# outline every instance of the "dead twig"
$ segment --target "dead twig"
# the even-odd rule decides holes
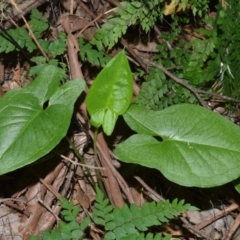
[[[203,233],[198,229],[194,226],[193,226],[183,217],[180,218],[183,223],[184,223],[183,226],[183,227],[187,229],[195,234],[199,235],[198,236],[199,238],[199,236],[204,238],[208,240],[212,240],[209,236]]]
[[[48,190],[52,192],[52,194],[54,194],[56,198],[60,198],[61,196],[57,191],[56,189],[55,189],[49,184],[41,178],[39,178],[39,180]]]
[[[229,206],[225,208],[221,211],[215,215],[206,219],[203,221],[195,225],[195,228],[199,229],[199,230],[205,227],[210,224],[214,221],[226,215],[230,212],[239,208],[239,205],[235,203],[234,203]]]
[[[108,166],[109,170],[110,169],[115,179],[117,179],[118,183],[128,198],[128,199],[130,203],[134,203],[134,201],[130,190],[126,182],[115,168],[112,163],[110,159],[111,159],[106,142],[102,140],[105,138],[103,137],[103,133],[99,133],[101,134],[98,134],[97,142],[97,146],[104,159],[106,164],[103,165]],[[93,138],[93,133],[90,133],[91,137]]]
[[[155,201],[165,201],[165,199],[161,196],[158,194],[145,183],[140,177],[136,176],[133,177],[148,191],[151,195],[150,197]]]
[[[224,239],[224,240],[228,240],[232,239],[233,235],[239,226],[240,224],[240,213],[235,220],[233,224],[227,233]]]
[[[51,213],[52,213],[52,215],[57,219],[55,220],[60,221],[60,218],[54,213],[50,207],[43,202],[43,200],[38,197],[38,201]]]
[[[75,165],[79,165],[80,166],[89,168],[94,169],[100,169],[104,170],[104,168],[100,167],[89,166],[89,165],[76,162],[75,162],[71,159],[63,155],[60,155],[62,158],[70,162]]]
[[[215,93],[210,92],[198,89],[197,88],[198,93],[205,94],[216,97],[216,98],[225,100],[234,102],[239,103],[240,103],[240,100],[226,96],[217,94]]]

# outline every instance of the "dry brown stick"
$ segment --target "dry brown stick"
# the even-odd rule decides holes
[[[142,60],[134,51],[129,45],[126,40],[125,41],[122,37],[121,42],[121,43],[126,49],[129,53],[136,61],[144,70],[148,73],[147,65],[143,63],[145,62],[143,61]]]
[[[70,15],[74,14],[73,13],[74,7],[74,1],[72,0],[70,0]]]
[[[217,94],[215,93],[210,92],[198,89],[197,88],[198,93],[205,94],[216,97],[222,99],[229,101],[240,103],[240,100],[226,96]]]
[[[69,191],[75,171],[74,172],[75,168],[75,167],[72,163],[71,165],[67,165],[67,173],[68,177],[65,180],[60,193],[61,195],[66,196],[68,191]],[[69,158],[73,158],[74,156],[73,152],[70,152],[68,155]],[[64,159],[63,162],[65,163]]]
[[[200,236],[208,240],[212,240],[212,238],[211,238],[207,235],[203,233],[198,229],[194,226],[193,226],[183,217],[180,218],[183,223],[184,223],[183,226],[185,228],[192,232],[193,232],[198,235],[198,237]]]
[[[215,215],[206,219],[203,221],[195,225],[195,226],[197,229],[201,229],[212,223],[214,221],[226,215],[230,212],[239,208],[239,205],[235,203],[234,203],[229,206],[225,208],[221,211]]]
[[[53,188],[50,184],[46,183],[42,178],[39,178],[39,180],[48,190],[52,192],[52,195],[53,193],[56,198],[60,198],[61,196],[57,191],[57,190]]]
[[[235,232],[239,226],[240,224],[240,213],[235,220],[233,224],[226,235],[224,239],[224,240],[228,240],[232,239],[232,237]]]
[[[78,56],[79,48],[76,40],[72,33],[71,34],[70,23],[68,17],[68,16],[61,18],[61,20],[60,21],[65,31],[68,35],[67,37],[68,45],[68,52],[70,69],[71,77],[72,79],[79,78],[83,79],[83,75],[80,66],[81,68],[81,66],[78,61]]]
[[[110,201],[112,204],[117,206],[118,203],[120,206],[124,204],[123,199],[122,200],[120,196],[120,202],[116,202],[114,196],[113,198],[113,194],[116,194],[115,191],[110,190],[113,188],[113,184],[116,182],[114,178],[113,180],[113,174],[112,174],[110,169],[107,165],[104,157],[99,151],[98,153],[95,160],[98,165],[104,167],[104,170],[100,170],[102,179],[105,187],[105,189],[110,200]],[[118,195],[118,192],[117,193]]]
[[[21,212],[27,216],[28,217],[30,217],[31,213],[24,209],[25,208],[20,206],[16,204],[15,204],[8,200],[4,200],[6,201],[3,201],[5,205],[9,206],[10,207],[13,209],[15,209]],[[16,201],[24,202],[26,201],[16,200],[18,199],[6,198],[8,199]]]
[[[45,204],[43,200],[38,197],[38,201],[53,215],[57,221],[60,221],[60,219],[53,211],[47,204]]]
[[[104,167],[108,166],[110,169],[114,177],[115,180],[116,178],[118,182],[124,192],[128,198],[128,199],[130,203],[134,203],[134,202],[131,191],[130,190],[126,182],[125,181],[115,168],[112,163],[110,153],[109,155],[108,147],[106,143],[102,131],[98,136],[97,140],[97,145],[99,150],[103,156],[106,163]],[[118,194],[118,196],[120,199],[117,198],[120,205],[121,206],[122,206],[124,202],[121,195],[119,196]]]
[[[161,196],[158,194],[145,183],[140,177],[136,176],[133,177],[146,189],[146,190],[154,196],[154,199],[152,200],[157,201],[165,201],[165,199]]]
[[[64,156],[65,155],[60,154],[60,158],[61,157],[67,161],[72,163],[72,164],[76,166],[76,165],[92,169],[103,169],[104,171],[104,168],[100,167],[96,167],[85,164],[79,163],[74,161],[68,157]]]
[[[25,204],[26,204],[26,201],[18,199],[12,198],[7,198],[3,199],[0,199],[0,203],[2,203],[3,201],[3,203],[7,201],[12,201],[21,202]]]

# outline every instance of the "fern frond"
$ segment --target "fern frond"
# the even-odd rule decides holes
[[[26,47],[27,47],[28,51],[31,52],[35,49],[36,49],[36,46],[32,41],[26,29],[24,28],[18,28],[14,29],[11,29],[5,32],[1,32],[0,35],[0,43],[1,41],[0,48],[0,53],[3,52],[7,53],[11,52],[15,50],[19,50],[16,45],[16,44],[17,43],[21,48]],[[16,43],[15,42],[11,39],[13,39],[17,42]]]
[[[141,234],[132,234],[125,237],[121,238],[121,240],[169,240],[171,239],[171,235],[166,235],[168,236],[163,237],[161,233],[159,233],[155,235],[151,234],[153,233],[149,233],[145,236],[142,232]]]
[[[93,221],[97,224],[104,226],[107,232],[103,239],[121,239],[126,237],[130,235],[134,236],[138,236],[142,232],[147,231],[149,227],[154,226],[160,225],[165,222],[167,222],[177,216],[182,212],[190,209],[192,207],[188,204],[184,205],[184,201],[180,201],[180,202],[176,199],[171,203],[167,200],[163,202],[155,202],[145,203],[140,209],[134,204],[130,206],[125,205],[121,208],[115,208],[109,207],[109,201],[103,200],[103,196],[99,196],[96,200],[95,206]]]
[[[96,45],[99,51],[103,49],[103,47],[108,47],[106,48],[111,49],[126,32],[128,25],[127,26],[127,21],[118,17],[116,17],[110,16],[107,23],[103,24],[101,28],[97,30],[94,36],[94,38],[91,42],[91,44]]]
[[[146,78],[146,82],[143,83],[141,87],[140,92],[138,96],[135,100],[134,103],[140,106],[146,107],[147,109],[156,110],[161,110],[170,106],[174,104],[183,103],[196,103],[196,97],[187,89],[176,83],[171,80],[167,79],[164,73],[157,69],[151,69],[150,74]]]
[[[165,1],[161,0],[156,0],[154,1],[145,1],[143,2],[139,1],[125,2],[121,2],[122,8],[117,9],[115,12],[117,15],[117,17],[113,16],[110,16],[105,24],[103,24],[101,28],[97,30],[91,43],[97,46],[98,49],[101,50],[105,47],[111,49],[126,32],[128,27],[134,25],[137,21],[141,25],[142,29],[147,33],[155,24],[158,19],[163,20],[163,9],[161,4]]]
[[[112,57],[107,56],[103,51],[94,49],[92,44],[90,43],[85,42],[83,39],[79,38],[78,43],[81,50],[79,52],[81,60],[84,61],[85,61],[86,58],[88,62],[94,65],[103,67],[108,63],[111,58]]]
[[[29,24],[31,27],[32,31],[33,31],[36,38],[40,38],[42,33],[48,29],[48,26],[47,19],[43,18],[42,14],[38,11],[36,9],[32,9],[30,16],[30,19]]]
[[[54,59],[57,56],[64,54],[65,50],[66,50],[67,44],[66,34],[64,32],[60,32],[58,38],[56,40],[52,41],[51,42],[46,40],[40,39],[38,40],[43,49],[46,53],[51,54]]]
[[[189,63],[186,69],[184,76],[190,83],[196,85],[200,85],[204,83],[206,83],[206,79],[204,79],[201,77],[204,71],[205,71],[204,66],[204,65],[214,51],[216,47],[215,43],[213,39],[196,39],[190,43],[193,47],[193,52],[190,56]]]
[[[15,50],[19,50],[18,47],[25,48],[25,46],[30,53],[34,51],[37,47],[29,35],[27,29],[22,27],[23,28],[19,27],[15,29],[10,29],[4,32],[0,32],[0,53],[3,52],[7,53],[11,52]],[[42,18],[42,14],[41,14],[35,9],[33,9],[31,13],[30,18],[29,24],[31,27],[34,33],[37,38],[40,38],[42,33],[48,28],[47,20]],[[16,45],[17,42],[19,46]]]

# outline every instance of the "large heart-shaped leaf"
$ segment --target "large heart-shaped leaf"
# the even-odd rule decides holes
[[[111,135],[115,125],[118,116],[122,114],[126,111],[129,106],[131,102],[133,91],[133,85],[132,74],[126,57],[124,51],[122,51],[112,59],[107,64],[94,81],[88,93],[86,100],[87,108],[89,113],[91,117],[91,124],[96,127],[100,127],[102,124],[104,132],[108,135]]]
[[[59,84],[62,77],[60,68],[52,66],[48,66],[43,69],[35,80],[25,88],[13,90],[4,95],[0,101],[0,139],[1,143],[0,154],[0,175],[7,173],[31,163],[43,156],[55,147],[65,135],[69,126],[73,110],[74,103],[85,87],[85,82],[79,79],[70,81],[59,87]]]
[[[150,111],[144,108],[134,105],[124,114],[124,118],[130,127],[138,133],[140,133],[132,136],[124,142],[118,145],[116,149],[116,155],[122,161],[139,164],[149,167],[159,169],[166,178],[181,185],[187,186],[210,187],[221,185],[240,177],[240,129],[229,120],[202,107],[188,104],[179,104],[160,111]],[[158,141],[160,136],[163,141]]]

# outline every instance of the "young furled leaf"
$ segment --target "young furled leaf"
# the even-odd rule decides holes
[[[104,68],[99,74],[92,85],[87,95],[86,102],[88,111],[91,117],[90,121],[93,126],[98,127],[103,126],[103,130],[107,135],[111,135],[117,120],[117,117],[125,112],[129,106],[131,102],[133,91],[133,85],[132,74],[124,51],[120,51],[113,59],[112,58]]]

